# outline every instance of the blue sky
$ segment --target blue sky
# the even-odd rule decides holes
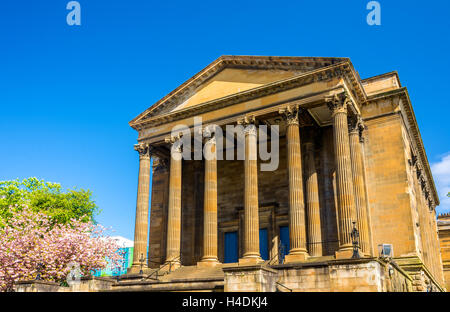
[[[426,149],[441,195],[450,188],[450,144],[448,139],[450,108],[447,74],[450,69],[449,1],[381,1],[381,26],[369,26],[366,22],[367,0],[335,1],[157,1],[131,0],[125,1],[81,0],[81,26],[70,26],[66,24],[67,0],[24,1],[2,0],[0,7],[0,180],[33,176],[60,183],[65,187],[91,188],[98,205],[103,211],[97,219],[103,224],[114,228],[117,234],[132,239],[134,234],[134,216],[137,187],[138,155],[133,149],[138,134],[127,125],[131,119],[221,55],[333,56],[350,58],[362,78],[397,70],[403,85],[408,88]],[[450,201],[445,200],[439,211],[450,210]]]

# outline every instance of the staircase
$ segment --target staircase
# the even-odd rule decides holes
[[[212,267],[183,266],[173,271],[169,272],[158,269],[156,269],[147,275],[137,277],[136,275],[122,278],[120,281],[113,285],[111,291],[168,291],[223,291],[224,281],[224,274],[221,267],[222,266]]]

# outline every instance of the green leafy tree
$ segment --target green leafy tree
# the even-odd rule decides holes
[[[0,225],[5,224],[15,210],[20,210],[23,205],[28,205],[34,212],[41,212],[50,216],[55,223],[70,223],[71,219],[79,220],[83,222],[94,221],[94,216],[98,214],[99,210],[92,198],[92,193],[90,190],[78,189],[70,189],[63,191],[61,184],[49,182],[32,177],[22,180],[0,181]]]

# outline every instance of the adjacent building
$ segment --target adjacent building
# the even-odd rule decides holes
[[[118,265],[112,265],[110,262],[104,270],[96,271],[93,275],[97,277],[114,276],[120,276],[127,273],[128,269],[131,267],[133,260],[133,241],[132,241],[121,236],[112,236],[111,239],[115,240],[119,247],[117,253],[121,254],[121,258],[119,261]]]
[[[440,245],[441,254],[442,258],[443,272],[447,291],[450,291],[450,213],[446,213],[438,216],[438,226]]]

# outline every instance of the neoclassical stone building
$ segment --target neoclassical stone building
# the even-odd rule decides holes
[[[418,127],[407,90],[402,86],[396,71],[361,80],[349,58],[237,56],[222,56],[131,121],[130,125],[138,132],[139,174],[133,266],[127,276],[112,288],[118,290],[307,291],[444,291],[443,273],[437,233],[435,208],[439,201]],[[265,143],[279,152],[279,164],[273,172],[260,170],[269,160],[260,158],[261,125],[278,125],[278,132],[271,130]],[[226,133],[226,126],[243,125],[244,159],[238,159],[236,149],[230,148],[237,138],[227,136],[220,147],[210,126],[214,124]],[[211,158],[186,157],[185,144],[180,144],[187,131],[191,134],[190,142],[210,152]],[[380,257],[380,244],[392,244],[392,257]],[[184,124],[184,132],[173,129]],[[275,135],[279,136],[278,147],[273,140]],[[222,155],[236,155],[233,160]],[[152,183],[150,204],[150,178]],[[194,135],[203,132],[199,139]],[[195,124],[201,118],[202,125]]]

